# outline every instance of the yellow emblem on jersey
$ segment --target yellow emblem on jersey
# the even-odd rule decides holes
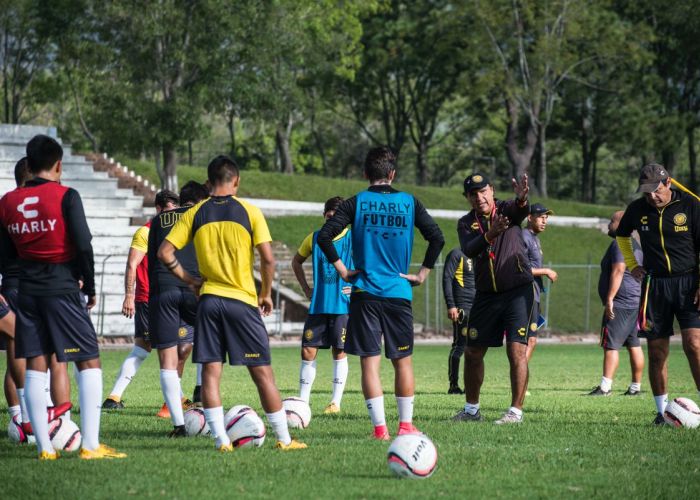
[[[644,225],[648,224],[648,217],[646,216],[642,216],[640,220],[640,223]]]
[[[517,330],[519,331],[517,331],[520,336],[525,336],[526,334],[526,328],[524,327],[522,327]]]
[[[469,337],[472,339],[476,339],[478,336],[478,332],[476,328],[473,328],[469,329]]]
[[[472,231],[476,231],[479,230],[480,226],[478,222],[477,223],[476,221],[471,224],[471,229]]]
[[[678,226],[682,226],[683,225],[687,222],[687,218],[686,214],[682,213],[677,213],[679,214],[674,215],[673,220],[674,224]]]
[[[465,337],[468,335],[468,329],[467,327],[463,327],[461,330],[461,334],[464,338]]]
[[[537,323],[534,322],[530,324],[530,330],[531,332],[535,332],[537,329]]]
[[[307,329],[304,333],[304,336],[305,340],[310,341],[313,339],[313,332],[311,329]]]
[[[483,177],[479,175],[475,175],[472,177],[472,181],[475,183],[479,183],[483,181]]]
[[[184,338],[187,334],[187,329],[184,327],[180,327],[178,333],[178,334],[180,338]]]

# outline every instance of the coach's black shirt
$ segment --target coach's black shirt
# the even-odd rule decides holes
[[[149,282],[149,295],[152,296],[168,289],[177,288],[187,288],[188,285],[173,275],[157,257],[157,253],[160,246],[172,229],[175,223],[180,219],[181,215],[192,207],[187,206],[161,212],[152,219],[149,234],[148,244]],[[175,256],[185,270],[192,276],[200,277],[194,244],[190,243],[182,249],[175,252]]]
[[[673,190],[671,201],[665,206],[659,209],[649,204],[645,198],[639,198],[628,205],[617,230],[617,237],[629,238],[634,230],[638,231],[643,253],[643,267],[654,276],[669,276],[697,272],[698,268],[698,252],[700,248],[700,202],[690,195]]]

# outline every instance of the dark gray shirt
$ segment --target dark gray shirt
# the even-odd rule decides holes
[[[614,306],[623,309],[634,309],[638,308],[641,291],[641,284],[633,278],[628,269],[625,269],[622,281],[619,289],[613,301]],[[602,302],[605,303],[607,298],[610,282],[612,267],[613,263],[624,263],[624,258],[620,250],[616,240],[613,240],[601,261],[601,272],[598,285],[598,292]],[[636,240],[632,239],[633,249],[635,258],[640,265],[643,261],[643,255],[642,250]]]
[[[522,229],[522,236],[527,249],[527,256],[532,269],[543,267],[543,254],[538,236],[528,228]],[[535,301],[540,303],[540,295],[544,289],[544,285],[542,276],[535,276],[534,280],[536,284],[535,291]]]

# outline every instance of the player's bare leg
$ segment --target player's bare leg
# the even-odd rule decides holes
[[[180,377],[178,373],[179,358],[178,353],[178,346],[172,346],[170,347],[158,349],[158,354],[160,365],[160,379],[162,392],[166,402],[174,428],[169,437],[182,437],[187,436],[184,427],[184,416],[182,407]]]
[[[636,347],[628,347],[628,351],[630,360],[631,374],[631,383],[628,389],[625,393],[625,395],[638,395],[641,390],[641,381],[645,362],[643,350],[638,346]]]
[[[657,412],[657,416],[654,423],[658,425],[663,424],[663,414],[668,400],[667,385],[667,362],[669,351],[669,338],[660,338],[656,339],[648,340],[649,374],[650,383],[655,401]]]
[[[619,366],[619,351],[612,349],[604,349],[603,376],[608,379],[613,380],[616,372]]]
[[[527,356],[527,346],[516,342],[511,342],[507,344],[507,352],[510,365],[510,372],[512,397],[511,406],[518,409],[522,409],[525,397],[525,393],[527,386],[528,375]]]
[[[300,367],[299,384],[299,398],[309,403],[310,399],[311,391],[316,375],[316,360],[318,349],[314,347],[303,346],[301,350],[301,357],[302,359]]]
[[[527,350],[527,360],[529,364],[530,359],[531,359],[537,344],[537,337],[528,337]]]
[[[683,348],[686,355],[695,384],[700,396],[700,329],[685,329],[681,331]]]
[[[59,407],[68,403],[70,403],[70,382],[68,374],[67,363],[61,363],[57,361],[56,356],[52,354],[50,364],[51,375],[50,386],[51,398],[55,407]]]

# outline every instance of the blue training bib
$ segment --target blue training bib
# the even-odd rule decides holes
[[[314,287],[309,310],[309,314],[349,314],[349,297],[342,293],[342,288],[350,284],[341,279],[333,265],[328,260],[317,244],[318,231],[313,234],[312,250]],[[337,239],[333,243],[340,258],[349,270],[353,268],[351,231],[349,229],[342,238]]]

